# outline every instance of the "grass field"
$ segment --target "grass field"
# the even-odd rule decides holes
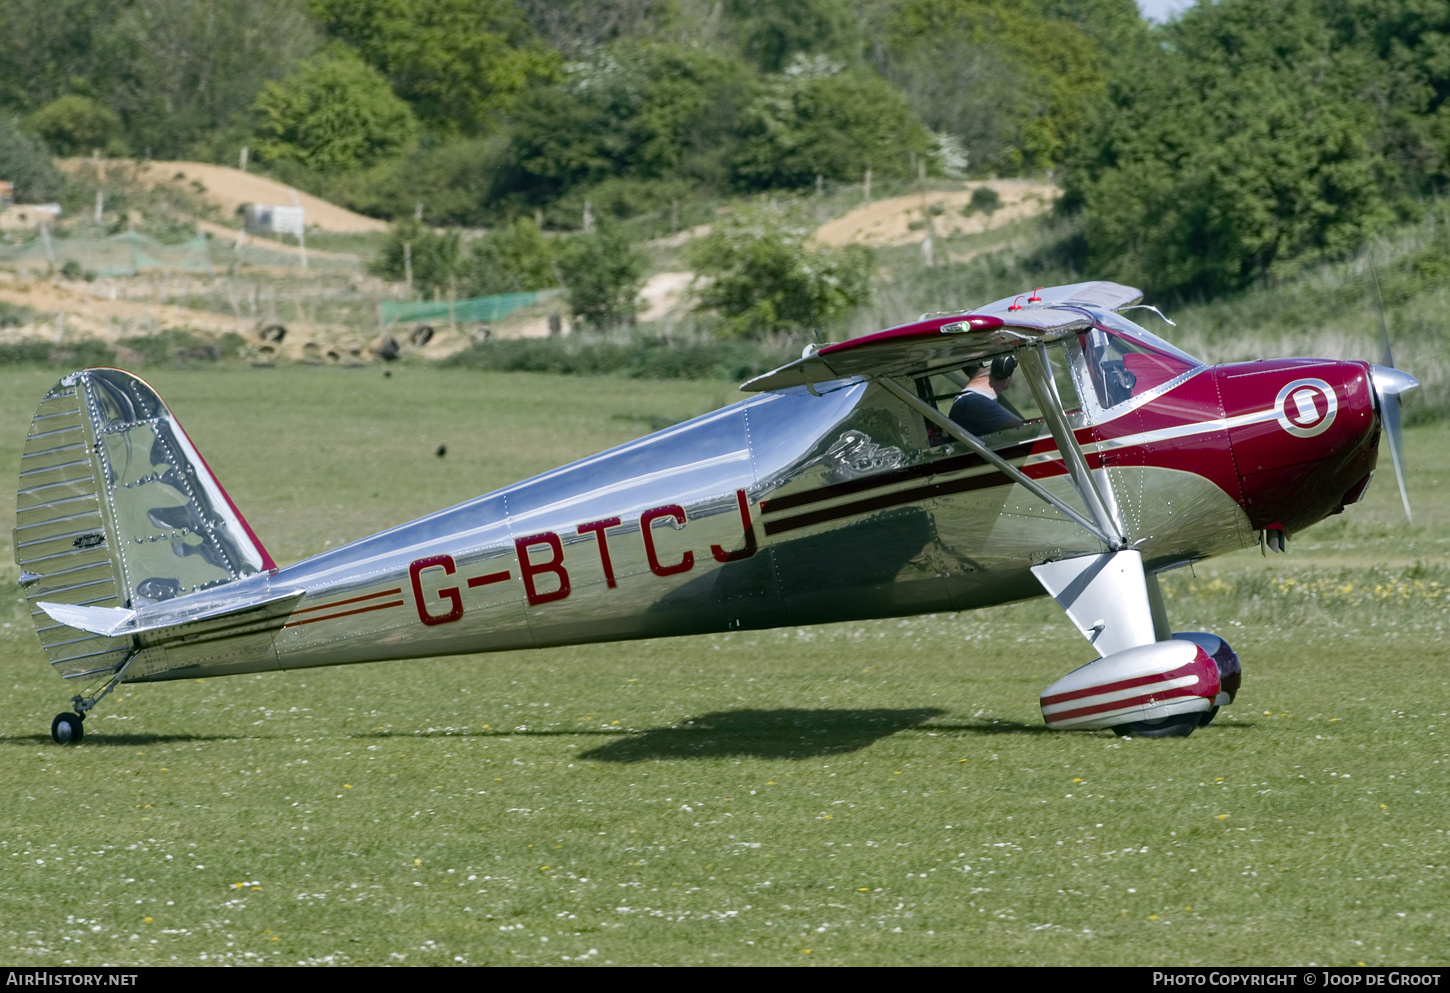
[[[1046,600],[969,614],[126,687],[100,706],[79,748],[54,747],[47,730],[68,689],[45,665],[17,589],[9,545],[14,483],[0,491],[0,860],[0,958],[11,964],[1249,964],[1443,964],[1450,960],[1450,671],[1447,666],[1450,428],[1428,424],[1408,433],[1416,524],[1405,526],[1387,464],[1363,504],[1291,542],[1288,556],[1235,555],[1173,574],[1167,585],[1176,627],[1218,629],[1240,650],[1247,673],[1238,703],[1188,740],[1118,740],[1109,733],[1047,733],[1035,708],[1039,690],[1093,653]],[[730,401],[730,385],[491,374],[404,366],[385,380],[379,370],[317,369],[158,371],[151,377],[278,561],[290,561]],[[54,372],[0,371],[0,466],[13,482],[26,425]]]

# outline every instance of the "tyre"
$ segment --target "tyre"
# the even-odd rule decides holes
[[[1197,713],[1190,713],[1172,716],[1154,721],[1141,721],[1112,727],[1113,732],[1120,737],[1138,737],[1155,738],[1188,737],[1198,725],[1203,714]]]
[[[83,717],[74,713],[67,712],[59,714],[53,719],[51,731],[53,740],[58,744],[78,744],[83,738]]]

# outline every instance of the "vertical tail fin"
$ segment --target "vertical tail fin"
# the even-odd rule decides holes
[[[116,369],[90,369],[62,378],[42,400],[25,443],[17,505],[15,554],[39,636],[53,666],[66,678],[79,678],[113,668],[132,647],[130,637],[105,637],[58,624],[34,606],[38,601],[129,608],[190,593],[276,567],[156,391],[137,377]]]

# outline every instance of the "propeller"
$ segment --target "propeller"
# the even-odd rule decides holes
[[[1387,326],[1383,301],[1376,272],[1371,261],[1371,270],[1379,297],[1379,312],[1381,328],[1381,364],[1371,366],[1371,381],[1385,434],[1388,439],[1394,469],[1407,520],[1413,521],[1406,483],[1401,422],[1401,395],[1415,389],[1419,384],[1415,378],[1395,368]]]

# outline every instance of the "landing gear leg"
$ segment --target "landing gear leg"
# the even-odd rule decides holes
[[[72,699],[74,711],[59,714],[53,719],[51,733],[53,741],[58,744],[76,744],[82,741],[84,734],[83,722],[87,713],[92,709],[119,684],[135,659],[139,657],[141,651],[134,651],[129,654],[100,691],[90,698],[78,693]]]

